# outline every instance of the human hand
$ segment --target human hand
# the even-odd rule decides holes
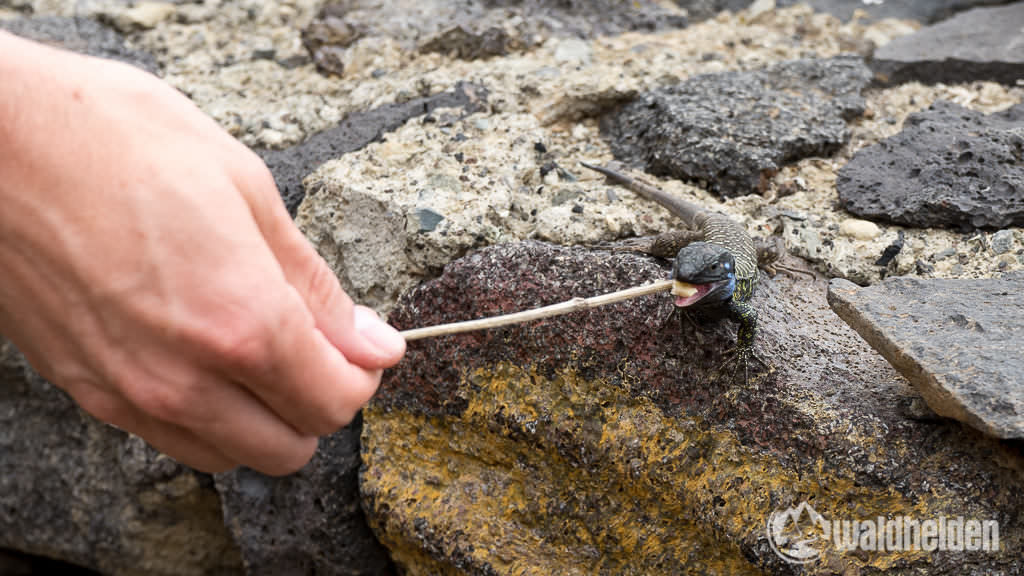
[[[159,450],[197,469],[214,473],[243,464],[272,475],[295,472],[312,457],[318,438],[347,424],[377,389],[382,369],[396,363],[404,353],[405,341],[370,310],[353,305],[330,270],[292,223],[263,162],[199,111],[188,99],[153,76],[132,67],[44,47],[0,32],[0,229],[0,332],[10,338],[43,376],[69,393],[82,408],[100,419],[141,436]]]

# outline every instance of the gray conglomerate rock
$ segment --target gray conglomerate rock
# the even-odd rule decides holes
[[[242,574],[240,552],[225,528],[212,476],[195,472],[152,450],[141,439],[101,423],[80,411],[70,398],[34,373],[12,344],[0,338],[0,546],[39,556],[44,556],[86,567],[108,575],[173,575]]]
[[[742,5],[749,0],[699,0],[681,3],[682,8],[651,0],[624,2],[613,0],[597,0],[586,2],[567,2],[559,0],[534,0],[516,1],[472,0],[464,2],[452,2],[445,0],[401,0],[387,3],[356,1],[328,3],[303,32],[303,41],[319,68],[326,72],[340,75],[344,73],[347,47],[364,38],[385,37],[423,52],[438,52],[469,60],[518,52],[542,43],[549,38],[589,38],[635,30],[653,30],[685,27],[689,20],[683,6],[691,4],[690,17],[707,18],[718,12],[719,5]]]
[[[870,64],[878,81],[884,84],[895,84],[916,81],[927,83],[962,83],[983,80],[995,81],[1014,86],[1024,75],[1024,1],[1005,6],[978,8],[959,14],[947,20],[919,30],[915,33],[897,38],[876,50]]]
[[[154,73],[159,72],[159,66],[153,56],[143,51],[130,47],[123,36],[114,29],[87,18],[42,17],[7,20],[0,19],[0,28],[19,36],[47,44],[90,55],[129,63]]]
[[[486,91],[479,87],[466,83],[459,83],[453,90],[404,102],[384,105],[374,109],[350,114],[336,126],[313,135],[301,143],[283,150],[265,149],[257,151],[273,174],[280,193],[290,213],[294,216],[305,195],[302,180],[325,161],[362,148],[368,144],[378,140],[386,133],[400,126],[411,118],[425,115],[437,108],[461,108],[468,114],[486,104]]]
[[[376,540],[366,523],[359,499],[357,473],[360,465],[359,450],[360,420],[322,440],[312,461],[295,474],[279,478],[269,477],[246,468],[240,468],[217,476],[217,485],[223,504],[225,522],[240,547],[248,576],[274,576],[288,574],[309,574],[341,576],[385,576],[393,571],[386,551]]]
[[[856,11],[863,11],[871,19],[895,18],[917,20],[924,23],[931,23],[951,17],[957,12],[980,6],[987,6],[1007,3],[1014,0],[891,0],[887,1],[879,0],[873,2],[864,0],[776,0],[780,7],[803,3],[808,4],[819,11],[830,13],[846,21],[851,19]]]
[[[917,397],[903,379],[826,306],[823,282],[778,276],[763,281],[753,302],[761,315],[756,352],[774,367],[752,362],[750,383],[729,370],[727,350],[735,340],[735,325],[696,314],[671,316],[671,297],[661,294],[533,323],[412,342],[404,361],[386,373],[380,392],[364,412],[362,491],[368,519],[406,574],[932,574],[1020,573],[1018,548],[1024,541],[1024,454],[952,420],[912,420],[903,416]],[[409,328],[504,313],[637,285],[668,275],[667,265],[639,256],[528,242],[492,246],[450,264],[442,275],[407,294],[390,316],[395,326]],[[995,553],[839,552],[819,536],[821,557],[797,571],[773,552],[764,528],[773,511],[812,501],[817,512],[834,521],[886,516],[996,518],[1003,550]]]
[[[829,305],[911,382],[937,414],[959,420],[996,437],[1007,439],[1024,439],[1024,284],[1024,274],[1016,273],[1002,278],[984,279],[942,279],[890,278],[881,283],[862,288],[845,280],[833,280],[829,288]]]
[[[810,59],[790,61],[754,71],[699,75],[677,84],[643,94],[602,118],[602,132],[609,141],[616,157],[654,174],[705,182],[709,190],[725,197],[763,192],[777,171],[785,164],[810,156],[829,156],[848,139],[846,120],[863,113],[864,103],[861,92],[870,80],[870,73],[860,58],[847,56],[822,60]]]
[[[1024,225],[1024,105],[1018,105],[1002,112],[986,115],[946,101],[938,101],[927,110],[908,116],[901,132],[876,144],[863,148],[839,171],[836,185],[842,206],[848,211],[864,218],[920,227],[1001,228]]]

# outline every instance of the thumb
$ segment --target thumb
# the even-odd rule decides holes
[[[297,290],[314,316],[317,327],[331,343],[350,361],[366,369],[386,368],[398,362],[405,353],[405,340],[394,328],[382,321],[374,311],[362,306],[356,306],[348,295],[343,291],[337,278],[324,261],[294,224],[281,199],[269,171],[264,168],[265,177],[258,190],[251,187],[243,192],[262,235],[284,271],[287,282]]]

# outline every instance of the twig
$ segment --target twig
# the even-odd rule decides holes
[[[673,284],[671,279],[657,281],[653,283],[588,298],[577,297],[567,301],[543,307],[510,314],[407,330],[400,333],[407,341],[503,326],[589,309],[642,296],[670,290]]]

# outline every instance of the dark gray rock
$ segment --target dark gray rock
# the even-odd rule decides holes
[[[948,18],[958,12],[974,7],[1004,4],[1011,0],[890,0],[871,3],[861,0],[777,0],[777,5],[781,7],[802,3],[808,4],[818,11],[832,14],[845,21],[851,20],[855,10],[861,10],[867,13],[869,19],[876,20],[887,18],[912,19],[925,23],[931,23]]]
[[[7,576],[35,576],[47,574],[59,574],[63,576],[99,576],[97,572],[84,568],[43,557],[27,555],[8,550],[0,550],[0,575]]]
[[[111,575],[172,575],[241,574],[242,568],[240,553],[225,528],[212,476],[193,471],[150,449],[142,440],[99,422],[79,410],[72,399],[34,373],[12,344],[0,338],[0,546],[29,554],[50,557]]]
[[[438,52],[451,55],[462,59],[471,60],[503,55],[522,47],[522,34],[513,34],[499,26],[491,25],[475,25],[471,22],[462,22],[449,27],[430,38],[419,47],[422,52]]]
[[[350,426],[320,441],[319,449],[311,462],[298,472],[287,477],[273,478],[243,467],[217,476],[217,486],[222,498],[225,522],[241,547],[247,576],[295,574],[314,574],[322,576],[383,576],[393,572],[386,550],[376,541],[366,522],[358,495],[359,443],[362,422],[358,420]]]
[[[795,60],[755,71],[700,75],[678,84],[644,94],[601,118],[602,133],[610,140],[613,152],[618,159],[637,165],[654,174],[705,182],[708,189],[725,197],[762,192],[776,172],[785,164],[809,156],[827,156],[836,151],[848,138],[846,120],[863,113],[864,103],[861,92],[870,80],[870,72],[859,57],[840,57],[826,60]]]
[[[987,116],[946,101],[939,101],[927,110],[909,116],[899,134],[859,150],[838,173],[837,187],[841,204],[850,213],[869,219],[919,227],[997,228],[1024,224],[1024,105],[1018,105],[1005,111]]]
[[[398,103],[388,104],[368,111],[351,113],[336,126],[316,134],[299,144],[282,150],[270,149],[256,150],[272,172],[279,190],[290,214],[294,215],[305,194],[302,182],[305,177],[325,161],[362,148],[372,142],[377,141],[386,133],[399,127],[410,119],[427,114],[437,108],[462,108],[467,115],[486,105],[487,91],[477,86],[460,82],[452,91]]]
[[[19,36],[54,46],[89,55],[116,60],[132,64],[153,73],[159,73],[159,66],[153,56],[145,52],[129,47],[124,37],[114,29],[87,18],[39,17],[8,20],[0,20],[0,28]]]
[[[1024,273],[1017,273],[998,279],[938,279],[892,278],[864,289],[846,280],[834,279],[829,286],[828,301],[832,308],[911,382],[937,414],[962,421],[988,434],[1005,439],[1024,439],[1024,285]]]
[[[974,9],[909,35],[897,38],[876,50],[870,64],[878,81],[884,85],[916,81],[927,83],[958,83],[985,80],[1014,85],[1024,76],[1024,1],[1006,6]]]
[[[693,22],[702,21],[713,17],[725,10],[729,10],[735,12],[747,8],[755,0],[673,0],[674,4],[685,10],[689,19]]]

